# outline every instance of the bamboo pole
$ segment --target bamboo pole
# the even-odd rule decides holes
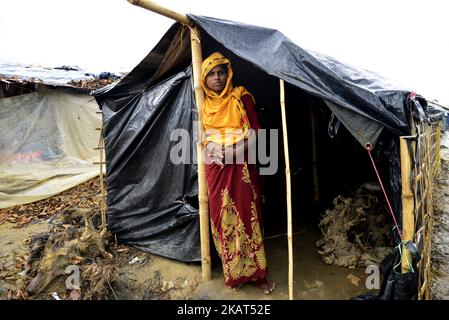
[[[314,201],[318,202],[320,200],[319,193],[319,180],[318,176],[317,159],[316,134],[315,115],[312,109],[310,109],[310,119],[312,138],[312,165],[313,181]]]
[[[402,234],[403,238],[402,249],[402,261],[401,265],[402,273],[410,272],[411,255],[412,254],[405,249],[405,241],[409,240],[413,241],[415,228],[414,223],[414,199],[412,190],[410,177],[411,169],[411,160],[407,144],[407,140],[402,137],[400,139],[401,169],[402,195]]]
[[[185,15],[163,7],[149,0],[127,0],[132,4],[173,19],[183,24],[190,26],[192,61],[193,76],[194,84],[195,98],[198,114],[198,136],[197,151],[198,189],[200,231],[200,235],[202,263],[202,278],[205,282],[211,279],[210,239],[209,236],[209,217],[208,198],[205,174],[204,157],[202,143],[203,130],[202,129],[202,107],[204,100],[204,93],[200,81],[202,58],[202,53],[200,41],[200,33],[198,29],[194,27],[192,21]]]
[[[202,61],[202,53],[200,41],[200,31],[196,27],[190,28],[191,40],[192,62],[194,85],[195,96],[198,113],[198,136],[197,147],[198,189],[200,228],[201,253],[202,257],[202,277],[205,282],[211,279],[210,239],[209,236],[209,219],[208,196],[206,183],[205,170],[204,153],[202,140],[203,136],[202,119],[202,108],[204,101],[204,93],[200,81]]]
[[[425,288],[427,282],[425,274],[426,267],[427,247],[427,226],[426,220],[427,212],[425,207],[425,203],[428,203],[428,187],[429,179],[428,181],[429,166],[427,162],[427,157],[428,151],[425,139],[427,135],[425,128],[422,123],[419,123],[418,132],[418,136],[416,144],[418,148],[418,161],[416,161],[420,176],[419,181],[419,193],[420,197],[418,205],[415,204],[415,220],[417,224],[419,213],[419,206],[421,209],[421,224],[423,225],[421,233],[424,244],[421,261],[419,263],[419,267],[418,284]],[[418,187],[416,184],[416,192],[415,194],[416,200],[418,203],[417,191],[418,193]],[[419,293],[418,298],[420,301],[422,298]],[[416,146],[415,148],[414,147],[416,153]]]
[[[428,103],[436,105],[442,108],[444,108],[444,109],[449,111],[449,107],[447,106],[445,106],[437,102],[433,101],[427,100]]]
[[[100,187],[101,197],[100,206],[102,221],[102,228],[101,232],[102,234],[106,233],[107,227],[106,206],[106,195],[104,185],[104,180],[103,165],[105,162],[103,161],[104,149],[103,125],[103,115],[102,117],[102,129],[101,127],[99,142],[98,147],[100,154],[100,163],[99,161],[100,169]]]
[[[285,92],[284,81],[280,78],[280,100],[282,120],[284,150],[285,162],[286,184],[287,210],[287,221],[288,253],[288,278],[289,300],[293,300],[293,257],[292,234],[292,214],[291,191],[291,180],[290,173],[289,154],[288,143],[287,124],[286,120],[285,99]]]
[[[433,174],[434,166],[431,162],[431,135],[433,126],[429,126],[425,128],[426,132],[426,151],[427,175],[427,189],[426,193],[427,199],[426,205],[427,217],[428,221],[422,220],[427,226],[425,242],[426,248],[426,263],[424,273],[424,281],[428,282],[429,280],[431,247],[432,233],[433,209],[433,186],[434,176]],[[430,286],[427,286],[425,292],[425,298],[427,301],[430,297]]]
[[[152,1],[148,0],[128,0],[128,2],[132,4],[143,8],[154,12],[167,17],[175,20],[183,24],[187,25],[191,25],[192,23],[190,19],[184,14],[179,13],[167,8],[163,7]]]

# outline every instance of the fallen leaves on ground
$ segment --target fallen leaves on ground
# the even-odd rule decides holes
[[[46,199],[32,203],[13,207],[0,210],[0,225],[6,221],[14,224],[14,228],[20,228],[26,226],[35,221],[40,220],[45,220],[59,213],[65,209],[70,207],[87,208],[91,209],[95,208],[100,209],[101,202],[100,185],[100,179],[97,177],[66,191]]]

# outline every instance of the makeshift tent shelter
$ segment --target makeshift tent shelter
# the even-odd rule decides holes
[[[192,79],[191,55],[193,59],[193,74],[198,71],[198,53],[191,50],[188,34],[192,32],[192,42],[200,42],[205,57],[215,51],[220,51],[231,60],[235,71],[235,85],[243,84],[255,95],[260,113],[266,128],[280,128],[280,116],[274,112],[279,109],[279,78],[286,82],[287,117],[299,137],[304,133],[303,119],[308,119],[309,110],[317,117],[331,118],[329,131],[335,133],[340,121],[362,146],[370,150],[380,143],[391,142],[393,137],[396,143],[388,146],[388,151],[395,152],[386,166],[390,182],[389,190],[397,220],[401,221],[401,200],[399,153],[399,135],[409,136],[414,133],[412,116],[419,122],[431,123],[438,120],[431,117],[425,100],[404,89],[398,89],[374,73],[358,70],[328,57],[300,48],[278,31],[230,21],[192,15],[182,16],[158,8],[157,11],[183,22],[174,24],[145,59],[117,84],[93,92],[103,112],[107,172],[108,202],[108,226],[119,240],[147,251],[183,261],[198,261],[206,258],[200,256],[200,246],[197,201],[198,190],[196,158],[197,150],[191,143],[188,152],[183,154],[183,161],[177,164],[170,161],[170,154],[179,143],[185,143],[181,136],[171,136],[174,129],[183,129],[192,137],[198,134],[194,122],[197,116],[193,93],[195,88],[197,103],[201,101],[196,78]],[[360,170],[362,164],[355,162],[357,154],[344,157],[354,170]],[[150,1],[136,1],[144,6],[154,8]],[[272,190],[270,197],[279,196],[281,192]],[[324,170],[330,162],[323,161],[321,165]],[[307,169],[316,169],[316,160]],[[201,31],[201,42],[198,38],[197,30]],[[289,100],[301,105],[293,106]],[[185,25],[196,25],[196,29]]]
[[[10,65],[0,65],[0,209],[44,199],[80,184],[98,175],[100,171],[98,166],[99,152],[95,149],[101,135],[95,129],[101,127],[101,117],[98,113],[98,106],[89,94],[92,89],[102,86],[98,78],[93,75],[65,67],[58,69],[46,69],[38,67],[27,67]],[[106,80],[102,85],[112,82]]]

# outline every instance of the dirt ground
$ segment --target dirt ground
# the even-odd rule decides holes
[[[449,300],[449,131],[442,136],[441,153],[441,166],[442,170],[438,178],[434,188],[434,211],[433,234],[431,250],[431,279],[430,290],[432,299],[440,299]]]
[[[148,300],[161,299],[213,299],[224,300],[228,299],[245,300],[274,299],[288,299],[287,256],[287,244],[285,235],[266,240],[266,246],[270,280],[276,282],[277,290],[267,297],[257,288],[250,285],[243,286],[240,291],[236,292],[224,286],[220,262],[215,256],[213,260],[213,279],[208,282],[201,282],[201,266],[197,263],[188,264],[145,253],[133,248],[121,246],[107,248],[114,256],[111,262],[116,268],[116,277],[109,283],[110,289],[107,299],[144,299]],[[362,268],[351,269],[327,265],[322,262],[314,243],[319,237],[319,233],[306,226],[296,228],[294,252],[295,259],[294,278],[294,289],[295,299],[348,299],[366,292],[365,285],[366,274]],[[48,222],[36,222],[20,228],[14,228],[14,224],[7,222],[0,225],[0,299],[11,298],[11,292],[15,293],[27,281],[26,276],[20,274],[23,270],[23,256],[27,254],[25,240],[28,236],[48,230]],[[61,298],[65,297],[65,276],[60,276],[48,288],[38,295],[26,297],[28,299],[53,299],[51,293],[56,291]],[[360,279],[358,286],[346,278],[350,273]],[[130,264],[135,258],[139,258],[137,262]]]
[[[0,225],[0,299],[6,299],[8,295],[8,288],[19,288],[26,277],[18,274],[23,271],[24,257],[27,253],[27,248],[23,241],[30,236],[44,231],[47,227],[47,222],[42,222],[36,223],[16,230],[11,222],[6,222]]]

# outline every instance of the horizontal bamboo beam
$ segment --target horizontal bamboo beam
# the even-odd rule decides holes
[[[436,105],[442,108],[444,108],[444,109],[449,111],[449,107],[448,107],[436,102],[427,100],[428,103]]]
[[[148,0],[128,0],[128,2],[132,4],[143,8],[159,14],[175,20],[183,24],[188,25],[192,25],[192,21],[187,17],[187,15],[179,13],[167,8],[163,7],[152,1]]]

